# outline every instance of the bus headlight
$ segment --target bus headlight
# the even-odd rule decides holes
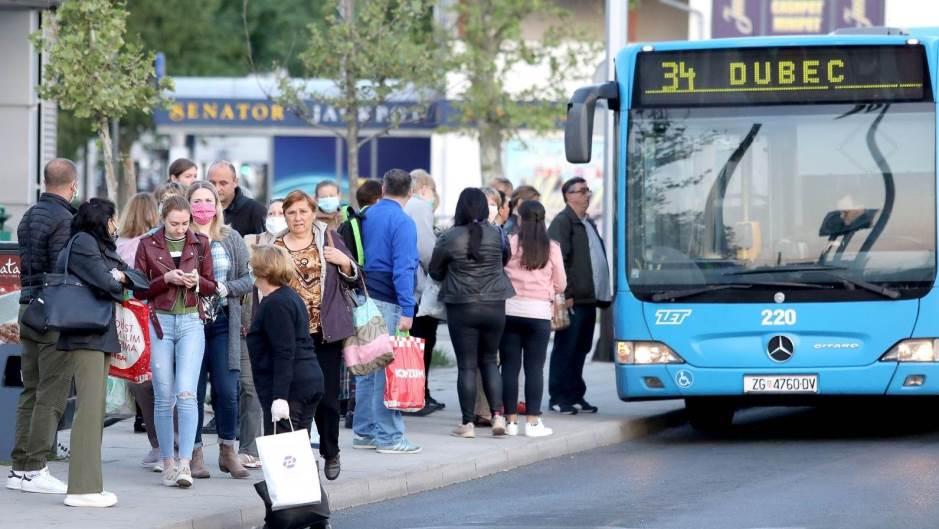
[[[933,339],[908,339],[898,343],[885,354],[881,357],[880,361],[915,362],[934,362],[939,361],[939,340]]]
[[[659,364],[684,363],[683,359],[669,347],[663,343],[652,341],[616,341],[616,362],[623,364]]]

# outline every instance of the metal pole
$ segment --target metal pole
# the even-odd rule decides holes
[[[618,140],[614,128],[614,116],[612,112],[605,112],[604,142],[603,203],[603,230],[608,256],[614,256],[614,239],[613,220],[615,216],[615,190],[616,174],[615,145]],[[615,80],[615,56],[627,43],[628,19],[628,0],[606,0],[605,18],[606,36],[606,68],[607,80]]]

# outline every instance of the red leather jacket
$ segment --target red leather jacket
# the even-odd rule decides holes
[[[176,301],[179,289],[184,287],[165,283],[164,274],[177,268],[166,246],[165,228],[160,228],[155,234],[141,238],[135,258],[135,268],[147,276],[150,280],[149,289],[144,292],[138,292],[138,297],[149,300],[154,310],[167,311],[171,310]],[[205,235],[193,233],[190,229],[186,236],[186,240],[178,269],[188,273],[197,269],[199,274],[199,293],[204,296],[214,294],[216,287],[213,272],[210,241]],[[194,288],[186,291],[186,307],[197,307],[198,301]]]

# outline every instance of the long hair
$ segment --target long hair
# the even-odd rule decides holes
[[[151,193],[137,193],[130,201],[124,212],[120,224],[120,236],[128,239],[137,237],[146,233],[159,223],[159,215],[157,202]]]
[[[207,181],[198,180],[194,182],[188,189],[186,196],[191,205],[192,200],[192,196],[198,189],[206,189],[211,192],[215,200],[216,210],[216,214],[211,223],[209,229],[209,238],[213,241],[222,241],[228,237],[230,229],[224,222],[224,210],[220,201],[218,193],[214,185]]]
[[[115,204],[109,200],[101,198],[93,198],[81,204],[71,223],[71,232],[73,236],[82,232],[90,234],[98,241],[99,245],[103,245],[113,250],[117,247],[108,230],[108,223],[116,214]]]
[[[478,262],[481,258],[480,249],[482,238],[482,223],[486,222],[489,213],[486,195],[479,188],[466,188],[460,194],[456,208],[454,219],[454,226],[468,226],[470,236],[467,251],[470,259]]]
[[[549,262],[550,240],[545,227],[545,210],[542,204],[536,200],[527,200],[519,206],[518,213],[520,221],[518,232],[519,247],[521,252],[521,265],[528,270],[535,270],[542,269]]]

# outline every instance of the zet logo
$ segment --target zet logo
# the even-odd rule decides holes
[[[682,325],[684,322],[692,313],[692,309],[680,309],[676,310],[668,309],[664,309],[660,310],[657,310],[655,314],[656,318],[656,325]]]

